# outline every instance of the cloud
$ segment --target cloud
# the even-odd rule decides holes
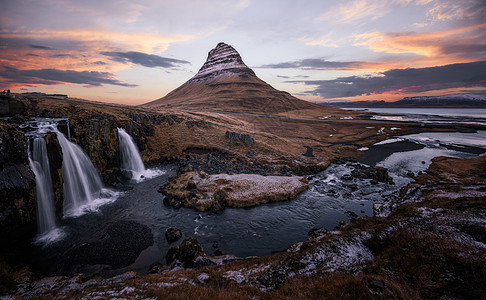
[[[357,1],[346,2],[332,8],[323,14],[316,18],[317,21],[330,21],[334,23],[352,23],[358,20],[365,18],[376,18],[380,17],[388,12],[388,10],[385,10],[388,2],[384,1],[355,0]]]
[[[46,46],[36,45],[30,44],[32,45],[29,45],[31,48],[45,50],[52,50],[54,49]]]
[[[433,58],[445,55],[454,55],[467,58],[476,56],[476,58],[483,59],[486,45],[484,41],[486,38],[486,23],[471,25],[443,31],[424,33],[409,32],[393,33],[374,32],[362,34],[356,36],[357,41],[356,46],[365,46],[376,52],[395,53],[412,53],[421,56]]]
[[[475,24],[484,22],[484,16],[486,13],[486,2],[483,0],[464,0],[460,1],[452,0],[442,0],[440,1],[434,1],[429,7],[426,14],[426,19],[423,23],[414,24],[418,27],[422,27],[430,25],[437,22],[452,21],[457,21],[466,24]]]
[[[187,61],[181,60],[163,57],[156,55],[148,54],[140,52],[131,51],[127,52],[101,52],[102,55],[109,56],[113,60],[124,64],[131,63],[141,65],[147,67],[155,67],[172,68],[176,67],[181,64],[191,64]]]
[[[0,74],[0,77],[3,77],[7,83],[14,84],[38,84],[51,85],[68,83],[77,84],[83,84],[91,86],[101,86],[105,84],[115,85],[127,87],[135,87],[136,85],[122,82],[117,79],[114,74],[107,72],[85,71],[75,71],[69,70],[49,69],[27,70],[19,70],[15,68],[4,66]]]
[[[356,76],[342,77],[332,80],[296,81],[289,81],[296,83],[304,83],[307,85],[315,85],[318,87],[309,93],[326,98],[332,98],[351,97],[360,95],[364,95],[388,93],[414,93],[447,89],[452,88],[479,87],[486,87],[486,61],[476,61],[478,62],[453,64],[442,66],[423,68],[394,69],[383,72],[377,76]]]
[[[62,57],[76,58],[76,56],[75,55],[67,54],[55,54],[48,57],[55,58],[64,58]]]
[[[92,28],[90,29],[44,29],[40,30],[36,29],[28,30],[5,30],[0,32],[0,38],[8,38],[44,40],[70,40],[78,42],[92,43],[101,41],[106,44],[108,43],[128,46],[143,51],[149,51],[154,50],[161,51],[166,49],[170,43],[189,40],[194,37],[190,35],[165,35],[153,34],[142,32],[124,32],[103,30]]]
[[[369,64],[362,62],[354,61],[348,62],[328,61],[324,59],[318,58],[309,58],[295,61],[272,64],[263,65],[256,68],[286,69],[285,68],[303,69],[308,70],[352,70],[361,68],[365,64]]]

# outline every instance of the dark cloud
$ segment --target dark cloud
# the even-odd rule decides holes
[[[421,92],[451,88],[469,87],[480,86],[486,87],[486,61],[476,61],[478,62],[453,64],[442,66],[423,68],[394,69],[386,71],[377,76],[367,76],[363,77],[357,76],[342,77],[332,80],[296,81],[287,81],[290,82],[300,82],[310,85],[315,85],[319,86],[315,90],[311,91],[312,94],[327,98],[349,97],[366,94],[380,94],[386,92],[398,91],[404,93]]]
[[[278,78],[281,78],[288,79],[292,77],[280,75],[277,75]]]
[[[92,64],[99,65],[105,65],[108,63],[101,61],[97,61]]]
[[[274,64],[263,65],[256,68],[274,68],[278,69],[285,68],[306,69],[323,70],[346,70],[355,69],[361,67],[363,63],[354,61],[350,62],[326,61],[328,60],[317,58],[313,58],[309,59],[304,59],[296,61],[289,62],[285,62]]]
[[[46,46],[38,45],[30,44],[29,46],[32,48],[36,49],[47,50],[53,50],[55,49]]]
[[[76,58],[76,56],[69,54],[54,54],[56,55],[52,55],[49,57],[53,58],[68,57],[72,58]]]
[[[138,85],[124,83],[115,78],[114,74],[107,72],[85,71],[60,70],[56,69],[24,70],[19,70],[15,68],[4,66],[2,71],[0,72],[0,76],[12,83],[35,84],[41,84],[50,85],[66,83],[83,84],[94,86],[101,86],[105,84],[115,85],[127,87],[134,87]]]
[[[128,52],[101,52],[102,55],[109,56],[111,60],[123,63],[131,63],[141,65],[147,67],[156,67],[171,68],[176,67],[181,64],[191,64],[187,61],[181,60],[163,57],[156,55],[149,54],[133,51]]]

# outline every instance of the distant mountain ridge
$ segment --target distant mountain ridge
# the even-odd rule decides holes
[[[380,101],[341,101],[343,102],[335,101],[322,103],[322,104],[337,107],[360,107],[367,108],[365,107],[374,108],[425,108],[429,107],[432,108],[436,107],[438,108],[442,107],[457,108],[486,108],[486,96],[471,94],[450,94],[452,95],[434,96],[424,96],[406,97],[400,100],[392,102]]]
[[[220,43],[208,53],[208,58],[195,76],[162,98],[152,101],[142,105],[149,107],[160,107],[169,106],[187,109],[263,113],[274,114],[294,110],[317,109],[324,109],[321,105],[301,100],[284,91],[277,90],[256,76],[253,70],[246,65],[237,51],[231,45]]]

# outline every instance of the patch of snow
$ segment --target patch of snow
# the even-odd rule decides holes
[[[402,138],[394,138],[390,139],[387,139],[374,144],[375,146],[378,145],[382,145],[394,143],[404,141],[404,139]]]
[[[208,280],[210,276],[208,275],[210,274],[205,273],[201,273],[197,278],[200,283],[204,283],[207,279]]]
[[[359,151],[366,151],[370,149],[367,147],[362,147],[357,150]]]
[[[420,207],[416,209],[421,213],[421,215],[424,217],[429,217],[436,214],[437,213],[443,212],[444,210],[440,208],[434,209],[426,207]]]
[[[340,117],[341,120],[349,120],[353,119],[353,117]]]
[[[237,282],[239,284],[240,284],[246,281],[248,279],[239,271],[228,271],[223,274],[223,277]]]
[[[364,232],[349,240],[339,239],[331,241],[322,245],[315,250],[309,253],[302,258],[300,262],[307,266],[299,272],[304,274],[311,275],[318,269],[327,272],[332,272],[342,270],[353,271],[357,271],[361,269],[363,263],[373,259],[374,257],[371,251],[362,243],[371,237],[371,234]]]

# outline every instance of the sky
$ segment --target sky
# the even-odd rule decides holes
[[[398,100],[408,96],[437,95],[461,93],[486,94],[486,0],[338,0],[334,1],[240,0],[176,0],[172,1],[156,0],[135,1],[119,0],[0,0],[0,89],[10,89],[14,92],[35,92],[67,94],[71,97],[133,105],[142,104],[162,97],[195,75],[205,61],[209,51],[221,41],[232,45],[259,77],[277,89],[287,91],[299,98],[310,101],[351,100]]]

